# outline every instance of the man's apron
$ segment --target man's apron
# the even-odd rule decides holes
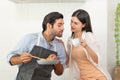
[[[23,63],[19,68],[19,70],[16,80],[50,80],[51,76],[51,72],[54,68],[54,65],[48,65],[50,64],[45,65],[41,65],[37,63],[36,59],[33,58],[29,63],[25,64]],[[34,56],[41,57],[42,58],[46,58],[51,54],[56,54],[57,56],[57,53],[56,52],[42,47],[38,46],[35,45],[30,53]],[[38,40],[40,41],[39,38]]]

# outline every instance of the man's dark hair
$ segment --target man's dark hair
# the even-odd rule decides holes
[[[42,33],[43,32],[46,30],[47,26],[46,27],[47,23],[51,23],[49,24],[54,25],[56,19],[58,19],[62,18],[63,20],[63,15],[61,13],[57,12],[52,12],[50,13],[45,16],[42,24],[43,29]]]

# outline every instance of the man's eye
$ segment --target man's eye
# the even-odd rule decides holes
[[[58,25],[58,27],[61,27],[61,25]]]

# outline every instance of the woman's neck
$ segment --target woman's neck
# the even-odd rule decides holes
[[[77,32],[79,33],[74,33],[74,36],[72,37],[77,38],[81,38],[82,34],[82,32]]]

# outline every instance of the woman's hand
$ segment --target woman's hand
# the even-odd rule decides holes
[[[87,45],[86,41],[85,40],[81,38],[80,41],[81,45],[84,47],[88,46]]]

